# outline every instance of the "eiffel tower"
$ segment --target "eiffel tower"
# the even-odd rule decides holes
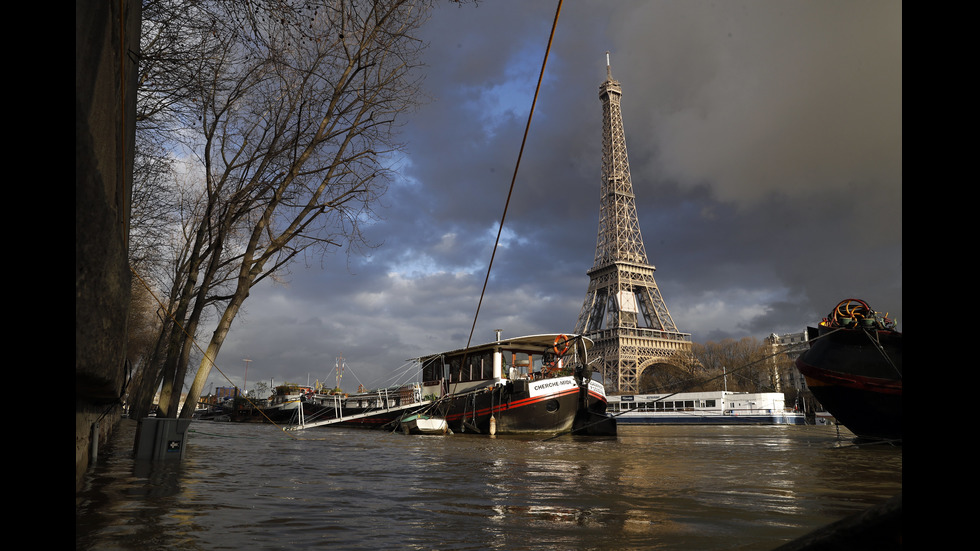
[[[610,392],[635,393],[642,391],[639,387],[640,377],[644,370],[661,363],[676,364],[691,352],[691,334],[678,332],[654,279],[655,267],[648,262],[636,213],[635,198],[631,181],[621,109],[622,86],[612,76],[607,51],[607,79],[600,85],[599,96],[603,106],[603,146],[601,176],[600,215],[594,264],[588,272],[590,281],[586,297],[574,333],[586,335],[594,341],[593,355],[602,359],[594,368],[602,373],[604,383]]]

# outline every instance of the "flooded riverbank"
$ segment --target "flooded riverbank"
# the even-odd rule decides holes
[[[772,549],[815,529],[882,502],[902,492],[902,449],[888,446],[854,447],[831,426],[622,426],[618,437],[589,439],[569,436],[547,441],[534,437],[414,436],[372,431],[323,429],[300,432],[296,440],[270,425],[193,422],[181,464],[139,465],[131,457],[133,423],[126,420],[96,467],[90,468],[83,491],[76,493],[76,549],[267,549],[328,547],[336,549],[637,549]]]

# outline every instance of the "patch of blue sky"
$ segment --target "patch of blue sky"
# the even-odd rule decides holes
[[[531,243],[529,239],[519,235],[513,230],[505,226],[500,233],[499,247],[507,248],[513,244],[520,246],[525,246]],[[491,244],[496,240],[499,229],[499,222],[492,225],[485,233]]]
[[[404,251],[390,264],[389,273],[407,279],[416,279],[439,274],[478,274],[485,273],[494,241],[496,241],[499,223],[495,223],[482,233],[480,249],[485,249],[476,254],[461,255],[458,251],[465,250],[470,239],[453,232],[444,233],[440,239],[427,250],[411,249]],[[500,237],[499,248],[507,248],[513,246],[524,247],[532,242],[528,238],[518,235],[514,230],[504,227]]]
[[[484,259],[474,259],[468,263],[460,262],[447,262],[446,258],[461,258],[456,252],[461,246],[459,235],[454,232],[449,232],[441,236],[440,240],[433,245],[428,250],[412,248],[404,250],[389,265],[388,273],[404,279],[418,279],[430,276],[444,274],[455,274],[455,275],[476,273],[486,269],[483,265]]]
[[[421,181],[409,175],[411,169],[414,164],[409,154],[399,151],[392,151],[384,155],[381,161],[390,171],[391,177],[390,186],[404,188],[420,188],[422,185]]]
[[[462,104],[465,108],[476,112],[487,139],[494,138],[499,127],[514,119],[521,121],[526,120],[529,112],[540,72],[541,62],[540,44],[525,44],[510,61],[504,74],[504,80],[491,85],[464,87],[462,91],[464,97],[472,98]],[[551,82],[546,71],[543,86]]]
[[[487,269],[481,262],[473,262],[467,266],[457,265],[449,265],[441,263],[431,256],[423,254],[413,254],[402,259],[390,267],[388,274],[406,280],[416,280],[438,275],[444,275],[451,274],[458,277],[476,274]]]

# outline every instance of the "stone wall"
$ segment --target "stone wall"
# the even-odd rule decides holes
[[[135,123],[136,62],[139,50],[140,4],[138,0],[115,2],[76,0],[76,390],[76,491],[89,462],[93,425],[98,421],[100,441],[108,436],[119,420],[121,399],[127,375],[125,365],[126,335],[130,293],[130,274],[127,255]]]

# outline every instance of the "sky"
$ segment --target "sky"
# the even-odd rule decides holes
[[[477,310],[558,1],[482,0],[477,5],[440,2],[425,28],[425,103],[406,120],[399,139],[406,144],[396,175],[378,209],[381,219],[363,229],[375,247],[293,265],[279,282],[265,282],[254,288],[217,359],[211,386],[334,382],[338,356],[347,364],[341,384],[346,391],[410,381],[409,358],[464,347],[476,317],[473,344],[493,341],[495,328],[507,336],[572,332],[586,294],[598,230],[602,122],[598,88],[605,78],[607,50],[613,77],[621,83],[624,125],[638,216],[646,251],[663,298],[678,329],[700,342],[798,332],[820,321],[840,300],[859,297],[902,324],[902,3],[889,0],[616,1],[565,0],[482,306]]]

